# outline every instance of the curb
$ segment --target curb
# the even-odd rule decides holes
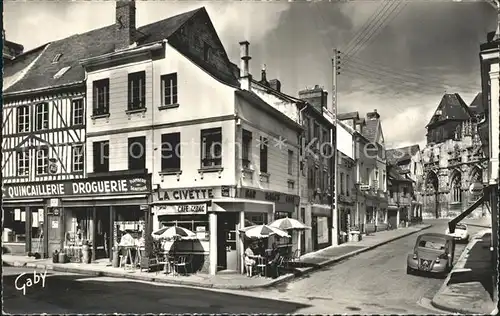
[[[357,255],[371,250],[391,242],[419,232],[432,227],[430,224],[417,230],[409,232],[374,245],[370,246],[336,257],[324,261],[315,266],[303,268],[293,273],[284,275],[273,280],[265,284],[253,285],[246,285],[232,284],[222,285],[206,284],[188,281],[171,279],[165,279],[133,274],[123,274],[116,272],[89,270],[63,266],[49,265],[39,264],[35,262],[29,262],[25,263],[17,261],[9,264],[15,267],[21,267],[36,268],[41,270],[45,269],[54,271],[72,273],[94,276],[101,276],[114,277],[152,282],[190,286],[205,288],[236,290],[263,288],[267,288],[293,279],[307,274],[320,269],[328,265],[342,261]]]
[[[432,306],[443,311],[462,314],[483,314],[476,311],[469,310],[462,308],[449,307],[445,304],[439,302],[439,299],[436,299],[444,290],[447,287],[453,273],[454,273],[453,268],[445,279],[443,284],[438,291],[434,296],[430,302]],[[485,233],[484,229],[473,236],[469,242],[460,256],[457,262],[464,258],[470,249],[469,244],[476,243],[476,239],[480,239]]]

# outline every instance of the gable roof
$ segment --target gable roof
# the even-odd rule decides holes
[[[49,43],[47,48],[23,78],[4,91],[5,94],[27,92],[82,83],[85,79],[85,71],[78,61],[114,52],[115,48],[115,24],[75,35]],[[176,15],[138,28],[137,46],[144,45],[167,39],[174,34],[177,30],[197,13],[202,12],[208,15],[204,7]],[[219,75],[210,67],[197,63],[202,69],[219,79],[229,81],[234,85],[238,83],[237,79]],[[64,67],[71,67],[58,79],[53,76]],[[57,54],[62,54],[58,63],[52,63],[53,59]],[[17,57],[10,67],[16,67]],[[193,62],[197,61],[187,56]]]
[[[474,114],[482,114],[485,112],[485,108],[483,104],[482,93],[483,92],[479,92],[473,100],[470,105],[469,108]]]
[[[426,127],[442,122],[449,120],[466,120],[471,119],[472,113],[464,101],[457,92],[452,94],[445,94],[442,98],[434,114],[429,122]]]
[[[409,179],[401,174],[405,172],[402,169],[396,166],[388,166],[388,171],[387,176],[388,180],[390,183],[395,182],[414,182],[410,179]]]
[[[390,164],[396,164],[403,161],[408,160],[413,156],[420,151],[419,145],[413,145],[409,146],[386,150],[386,155],[387,163]]]

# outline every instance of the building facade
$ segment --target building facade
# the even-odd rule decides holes
[[[333,127],[331,111],[328,107],[328,93],[317,85],[313,88],[299,91],[299,98],[305,102],[305,107],[301,109],[301,120],[304,132],[301,138],[301,156],[300,165],[301,173],[300,208],[299,219],[313,228],[304,232],[305,238],[305,252],[315,251],[337,243],[338,237],[338,229],[332,230],[338,226],[334,220],[336,217],[332,208],[334,192],[332,182],[334,178],[334,169],[332,163],[333,149],[331,136]]]
[[[445,94],[437,108],[427,127],[427,143],[422,153],[425,186],[424,187],[423,212],[424,217],[438,218],[443,217],[455,217],[475,202],[479,197],[468,192],[470,185],[474,183],[483,183],[486,176],[487,160],[483,154],[481,138],[478,129],[478,122],[484,119],[484,107],[469,107],[456,92],[455,94]],[[472,216],[482,216],[486,211],[486,207],[481,206]]]
[[[393,149],[389,149],[386,151],[387,163],[387,167],[396,166],[397,171],[405,178],[412,180],[412,190],[414,193],[412,196],[412,200],[408,217],[406,220],[410,222],[414,219],[420,220],[422,213],[422,203],[423,197],[422,193],[423,183],[423,168],[420,148],[419,145],[412,145]]]
[[[354,152],[354,139],[353,135],[354,131],[339,121],[337,128],[338,175],[336,180],[337,186],[338,224],[339,230],[339,243],[343,243],[349,240],[349,232],[355,230],[354,228],[359,224],[356,221],[356,206],[357,202],[356,197],[356,189],[355,185],[356,179],[356,164]]]
[[[395,165],[387,165],[388,184],[387,182],[388,190],[388,203],[387,220],[389,228],[395,229],[401,227],[405,227],[411,219],[411,215],[414,198],[415,195],[413,189],[413,180],[403,174],[399,167]]]
[[[242,42],[242,63],[240,71],[230,62],[206,11],[202,8],[135,29],[135,6],[133,2],[117,3],[117,16],[124,16],[120,21],[127,23],[117,37],[121,49],[108,54],[81,61],[86,69],[89,119],[86,157],[90,177],[126,173],[139,177],[151,176],[152,194],[119,201],[127,204],[127,208],[115,202],[106,210],[114,220],[145,221],[147,234],[164,226],[181,226],[195,232],[198,237],[195,241],[184,241],[176,246],[176,253],[194,255],[193,269],[214,274],[221,270],[242,271],[245,240],[237,230],[249,225],[267,223],[280,216],[292,217],[298,205],[297,173],[298,137],[301,126],[264,101],[253,91],[251,75],[248,70],[248,42]],[[151,204],[151,213],[143,211],[141,205]],[[121,219],[113,215],[114,209],[123,213]],[[285,138],[287,143],[276,143]]]
[[[386,172],[385,168],[381,171],[381,166],[385,166],[385,149],[381,143],[383,143],[383,138],[380,125],[379,116],[376,112],[368,113],[367,118],[360,118],[358,111],[357,112],[343,113],[338,115],[338,120],[344,124],[352,134],[354,139],[354,160],[356,164],[355,189],[356,215],[350,226],[353,226],[351,230],[360,231],[365,234],[380,230],[385,230],[387,227],[387,213]],[[371,123],[367,125],[368,117]]]
[[[500,156],[500,82],[500,22],[496,32],[489,32],[487,42],[480,45],[480,50],[482,93],[482,100],[485,105],[485,119],[479,127],[483,140],[483,147],[488,159],[488,166],[487,171],[486,183],[489,188],[488,200],[491,211],[492,231],[492,243],[491,247],[492,255],[492,261],[494,268],[493,278],[494,290],[493,297],[498,298],[498,232],[498,216],[499,200],[498,193],[500,189],[499,173],[500,167],[499,162]],[[500,7],[498,1],[496,1],[496,8],[500,16]]]
[[[62,215],[60,197],[67,194],[73,181],[79,181],[84,177],[85,169],[83,158],[85,138],[85,93],[84,84],[75,78],[74,61],[68,58],[71,54],[67,47],[75,42],[61,39],[21,54],[4,65],[3,92],[2,159],[2,178],[5,246],[13,253],[27,253],[36,252],[46,256],[54,250],[62,247]],[[56,228],[50,230],[51,225]]]

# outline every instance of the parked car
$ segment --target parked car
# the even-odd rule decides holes
[[[408,255],[407,260],[407,274],[412,274],[418,271],[446,275],[451,269],[453,265],[454,253],[454,241],[453,237],[444,234],[432,233],[426,233],[418,236],[416,243],[413,250],[413,253]]]
[[[469,239],[470,235],[469,237],[468,229],[467,225],[462,223],[457,223],[459,224],[456,224],[455,230],[453,234],[449,232],[449,227],[446,231],[446,235],[453,237],[456,240],[462,242],[468,243]]]

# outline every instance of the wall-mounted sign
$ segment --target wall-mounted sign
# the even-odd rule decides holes
[[[477,183],[472,183],[469,188],[469,192],[473,195],[475,196],[480,195],[482,194],[484,189],[484,185],[482,183],[476,182]]]
[[[155,215],[177,215],[200,214],[206,214],[207,210],[207,203],[198,203],[196,204],[189,204],[167,205],[156,205],[153,210]]]
[[[49,200],[49,207],[59,207],[59,205],[60,199],[55,199],[53,198]]]
[[[150,179],[143,176],[125,176],[121,177],[109,177],[97,179],[77,179],[69,181],[65,181],[50,183],[13,184],[5,184],[3,194],[5,198],[48,197],[81,196],[95,195],[130,194],[150,191]]]
[[[246,188],[238,188],[236,196],[243,199],[252,199],[271,202],[274,202],[278,204],[284,204],[299,205],[299,196],[293,195],[272,191],[265,191],[256,189]]]
[[[59,170],[58,162],[57,159],[53,158],[51,158],[50,160],[49,158],[48,170],[51,175],[56,175]]]
[[[231,197],[231,187],[194,187],[192,188],[161,189],[158,190],[155,196],[155,201],[170,201],[193,200],[210,200],[216,198]]]

